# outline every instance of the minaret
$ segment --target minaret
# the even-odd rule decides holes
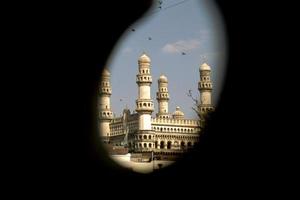
[[[151,61],[149,57],[144,53],[143,53],[138,60],[139,72],[136,76],[136,82],[138,86],[138,98],[136,101],[136,110],[139,116],[139,126],[137,140],[136,139],[137,147],[138,148],[134,150],[141,152],[150,151],[150,149],[154,148],[154,144],[153,135],[151,124],[151,113],[153,112],[154,108],[153,100],[151,98],[151,90],[152,79],[150,71],[150,65]]]
[[[104,69],[102,73],[99,91],[100,96],[99,97],[99,115],[100,123],[99,127],[100,131],[100,135],[104,142],[108,142],[109,141],[110,131],[110,127],[109,125],[113,117],[113,114],[111,110],[110,101],[111,92],[112,92],[110,85],[110,74],[107,69]]]
[[[168,112],[168,103],[169,99],[168,86],[168,80],[166,76],[165,75],[161,75],[158,80],[158,92],[156,93],[157,97],[158,105],[158,113],[155,115],[159,118],[170,118],[170,114]]]
[[[212,105],[212,97],[211,99],[212,93],[212,84],[210,74],[211,76],[211,70],[210,66],[206,63],[203,63],[200,67],[199,69],[200,73],[200,80],[198,84],[198,88],[200,93],[200,98],[199,107],[200,117],[206,116],[205,115],[205,114],[214,109]]]

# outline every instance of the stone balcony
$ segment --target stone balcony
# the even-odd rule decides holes
[[[137,75],[136,76],[136,82],[137,84],[144,83],[150,83],[148,84],[152,83],[152,76],[150,75],[143,74],[139,74]]]
[[[110,111],[100,111],[99,116],[100,119],[105,119],[109,120],[113,119],[113,113]]]
[[[141,111],[145,111],[152,112],[154,111],[154,107],[153,100],[149,99],[139,99],[137,100],[136,101],[136,110],[137,112]]]

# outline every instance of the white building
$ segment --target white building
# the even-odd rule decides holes
[[[198,142],[204,118],[200,119],[186,119],[183,113],[178,106],[173,113],[170,113],[168,107],[169,98],[168,85],[168,80],[165,75],[161,75],[158,80],[158,89],[156,95],[156,99],[158,102],[158,110],[154,118],[152,118],[152,112],[154,112],[154,104],[151,95],[151,86],[152,82],[151,69],[151,59],[144,53],[138,58],[138,72],[136,76],[136,82],[138,86],[138,98],[136,101],[136,113],[131,113],[129,109],[124,109],[122,117],[113,117],[110,104],[110,97],[112,92],[110,85],[110,73],[105,69],[102,75],[99,91],[99,123],[100,135],[103,141],[114,146],[121,146],[126,147],[131,154],[131,160],[140,160],[147,159],[153,152],[156,158],[162,160],[171,159],[191,148]],[[199,67],[200,77],[198,87],[200,94],[198,109],[200,116],[203,116],[209,111],[213,110],[211,95],[212,91],[211,74],[211,68],[205,63]]]

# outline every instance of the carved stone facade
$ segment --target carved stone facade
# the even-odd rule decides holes
[[[139,67],[136,82],[138,86],[138,98],[136,101],[136,112],[132,112],[128,109],[124,109],[123,113],[121,117],[114,117],[110,109],[110,100],[111,90],[109,80],[110,76],[109,72],[105,69],[100,85],[99,119],[100,125],[100,135],[105,143],[109,143],[114,146],[122,146],[128,148],[129,152],[139,154],[154,153],[157,159],[163,159],[169,156],[179,155],[191,148],[199,142],[199,138],[203,121],[199,119],[186,119],[183,113],[178,106],[173,113],[169,113],[168,102],[170,98],[168,90],[168,80],[165,75],[161,75],[158,80],[158,90],[156,94],[156,98],[158,102],[158,111],[155,118],[151,117],[154,110],[154,104],[151,95],[151,87],[152,81],[150,59],[144,52],[138,60]],[[200,92],[200,103],[198,107],[200,113],[204,113],[213,110],[211,103],[211,99],[212,85],[210,77],[210,67],[205,63],[200,66],[200,80],[198,84],[198,88]]]

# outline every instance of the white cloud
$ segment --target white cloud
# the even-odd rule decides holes
[[[169,53],[173,54],[174,53],[178,53],[188,51],[190,51],[199,47],[200,43],[200,41],[196,39],[192,39],[188,40],[180,40],[173,43],[169,43],[165,45],[162,49],[163,52],[165,53]]]

